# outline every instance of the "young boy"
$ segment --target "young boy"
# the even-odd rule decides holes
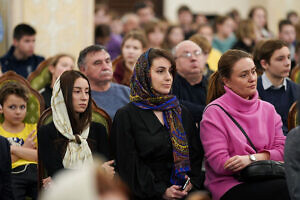
[[[26,115],[27,108],[28,94],[27,89],[15,82],[7,82],[0,90],[0,112],[3,116],[4,120],[2,124],[0,124],[0,135],[1,135],[7,138],[11,146],[12,174],[12,190],[16,200],[24,200],[26,196],[30,196],[33,200],[37,198],[37,153],[36,146],[37,142],[36,137],[36,124],[32,124],[24,123],[23,121]]]
[[[258,78],[257,83],[257,88],[259,95],[261,99],[270,103],[273,104],[278,114],[281,116],[283,124],[283,132],[286,136],[288,132],[287,123],[288,114],[290,106],[299,98],[300,92],[300,86],[288,79],[291,67],[291,61],[290,52],[288,46],[284,41],[278,40],[268,40],[263,43],[258,53],[254,59],[255,60],[259,61],[259,63],[254,63],[258,66],[259,65],[265,70],[262,76]]]

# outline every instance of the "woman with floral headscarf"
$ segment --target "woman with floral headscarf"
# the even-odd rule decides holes
[[[201,143],[191,116],[186,109],[181,107],[176,97],[170,94],[172,84],[175,71],[175,64],[171,55],[164,50],[154,49],[149,49],[138,58],[130,84],[131,91],[129,104],[118,110],[115,116],[110,139],[116,162],[116,168],[121,178],[127,183],[136,199],[150,200],[151,199],[179,199],[184,198],[191,189],[200,189],[203,181],[200,175],[201,171],[201,164],[203,157],[203,151]],[[182,188],[189,178],[190,181],[184,189]]]

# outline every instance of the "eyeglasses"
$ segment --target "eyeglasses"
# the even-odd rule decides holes
[[[193,55],[196,57],[200,56],[202,54],[202,50],[196,50],[192,53],[193,52],[184,52],[183,54],[176,57],[174,58],[176,59],[182,57],[190,59],[192,56]]]

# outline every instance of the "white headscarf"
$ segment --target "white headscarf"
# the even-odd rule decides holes
[[[81,144],[76,143],[76,139],[73,133],[71,125],[68,114],[60,84],[60,76],[56,81],[54,85],[53,90],[51,101],[51,105],[54,125],[59,132],[65,137],[69,140],[66,151],[63,161],[63,167],[71,169],[80,169],[84,165],[89,165],[93,163],[93,160],[91,151],[86,140],[88,138],[90,126],[88,126],[83,130],[81,135],[78,136],[81,142]]]

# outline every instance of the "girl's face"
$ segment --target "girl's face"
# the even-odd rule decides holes
[[[76,80],[74,83],[72,94],[73,108],[76,113],[82,113],[85,111],[88,106],[89,98],[89,85],[86,79],[85,79],[81,77],[77,79]]]
[[[258,8],[254,11],[253,16],[252,18],[255,24],[258,28],[263,28],[266,24],[266,14],[264,10],[260,8]]]
[[[52,74],[52,78],[53,76],[55,81],[63,72],[73,70],[75,65],[73,59],[67,56],[60,57],[57,63],[56,66],[49,66],[49,70]]]
[[[254,95],[256,93],[257,77],[255,64],[251,58],[242,58],[234,64],[230,78],[231,79],[223,78],[223,80],[224,84],[234,92],[243,98],[248,99]]]
[[[224,23],[219,25],[220,29],[219,27],[219,30],[225,37],[228,37],[233,33],[235,24],[234,23],[233,19],[231,18],[229,18],[225,20]]]
[[[2,108],[0,111],[0,112],[4,114],[5,122],[14,125],[21,125],[19,124],[24,122],[23,121],[26,115],[27,108],[27,104],[25,100],[19,96],[18,96],[14,94],[9,94],[6,99],[3,103]]]
[[[170,61],[163,57],[158,57],[160,58],[155,58],[152,63],[150,70],[151,81],[152,87],[155,91],[163,95],[168,95],[170,92],[173,80],[172,69]]]
[[[139,56],[143,53],[143,48],[142,44],[139,40],[132,38],[130,38],[126,40],[122,48],[122,54],[126,63],[128,63],[132,64],[132,68],[133,66],[137,60]]]
[[[156,27],[153,32],[149,33],[148,35],[148,39],[150,44],[155,47],[160,47],[162,45],[164,37],[164,34],[162,30],[158,27]]]
[[[179,43],[184,40],[184,35],[183,31],[180,27],[177,27],[173,28],[170,32],[168,36],[168,39],[172,46],[176,46]]]

